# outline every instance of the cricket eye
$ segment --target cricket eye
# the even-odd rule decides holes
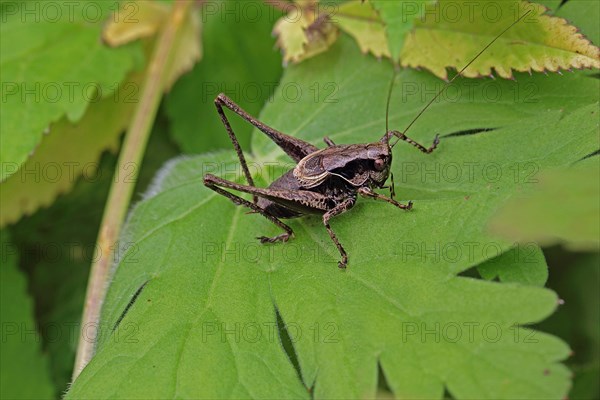
[[[380,171],[384,169],[385,167],[385,161],[382,159],[376,159],[374,162],[374,166],[377,171]]]

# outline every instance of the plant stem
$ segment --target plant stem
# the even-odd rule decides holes
[[[72,378],[74,381],[91,359],[94,353],[96,341],[86,337],[87,327],[95,327],[98,334],[100,311],[106,294],[114,250],[124,221],[148,140],[164,87],[165,78],[177,32],[183,23],[191,1],[179,0],[174,3],[171,13],[158,38],[149,63],[141,92],[141,98],[125,137],[99,231],[94,258],[92,263],[85,300],[78,346]],[[130,171],[132,165],[135,166],[133,176]]]

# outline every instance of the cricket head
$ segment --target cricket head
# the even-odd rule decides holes
[[[384,143],[383,138],[380,142],[368,144],[367,153],[370,163],[369,182],[370,186],[380,188],[384,186],[390,174],[392,159],[392,153],[391,148],[389,145],[389,138]]]

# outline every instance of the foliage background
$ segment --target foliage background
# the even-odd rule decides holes
[[[44,207],[2,229],[2,314],[3,330],[2,353],[2,398],[57,398],[68,388],[77,341],[71,328],[79,322],[92,251],[116,162],[115,153],[123,127],[115,123],[114,134],[103,137],[99,144],[89,144],[95,150],[88,159],[98,161],[96,179],[75,179],[66,194],[45,196],[40,190],[38,202]],[[267,20],[245,25],[231,19],[207,18],[203,26],[203,58],[190,73],[182,76],[163,100],[140,171],[140,178],[136,185],[136,201],[147,191],[153,176],[167,161],[180,154],[192,154],[230,150],[230,145],[212,104],[215,89],[236,96],[236,87],[257,81],[265,89],[257,99],[236,98],[240,105],[256,116],[268,104],[261,117],[280,129],[288,127],[288,132],[303,124],[309,109],[290,115],[290,109],[268,102],[282,76],[281,57],[274,49],[276,39],[270,36],[274,21]],[[598,283],[600,279],[598,253],[577,251],[550,242],[543,250],[548,266],[546,287],[554,291],[565,302],[549,318],[535,325],[536,329],[562,338],[574,352],[565,362],[574,374],[570,398],[597,398],[600,392],[596,378],[600,372]],[[564,2],[550,1],[546,4],[558,14],[568,18],[598,45],[600,32],[595,14],[598,10],[579,0]],[[69,40],[72,28],[56,24],[53,39],[73,46],[53,55],[46,79],[57,79],[61,58],[76,62],[89,48],[92,39]],[[454,132],[451,121],[461,109],[455,104],[436,104],[428,113],[430,117],[422,122],[414,135],[425,141],[443,120],[447,133]],[[142,50],[133,44],[114,53],[116,60],[107,64],[120,71],[107,70],[112,79],[143,64]],[[44,116],[30,117],[25,108],[11,109],[11,105],[3,104],[2,117],[14,113],[28,123],[19,126],[25,136],[35,141],[42,137]],[[381,75],[368,82],[378,88],[370,103],[375,113],[384,106],[386,88],[388,66],[380,66]],[[54,107],[47,110],[50,120],[65,124],[85,113],[85,104],[75,102],[73,108],[59,112]],[[579,72],[573,77],[549,76],[542,86],[559,92],[578,85]],[[31,333],[23,340],[5,341],[4,336],[15,321],[39,329],[38,334]],[[80,143],[59,143],[47,156],[51,160],[72,160],[70,150],[82,148]],[[512,117],[482,107],[478,123],[505,122]],[[327,118],[321,118],[304,132],[306,138],[317,140],[328,129]],[[407,111],[391,119],[392,124],[402,126],[417,109],[420,102],[406,105]],[[494,265],[481,265],[478,273],[471,269],[463,274],[469,276],[495,278]],[[233,126],[242,140],[242,146],[250,145],[250,128],[237,120]],[[307,61],[314,71],[326,71],[331,54]],[[267,155],[274,149],[254,133],[252,140],[258,154]],[[530,270],[526,274],[534,285],[543,285],[546,278],[544,266],[534,277]],[[560,126],[569,132],[594,125],[576,126],[583,118],[575,118]],[[406,188],[412,199],[428,199],[427,189]],[[379,385],[382,397],[393,385],[380,373]],[[298,365],[297,357],[283,335],[284,344],[294,365]],[[344,36],[332,51],[353,46]],[[302,74],[307,72],[299,67],[288,72],[287,81],[295,81],[294,73]],[[80,81],[111,81],[101,76],[83,76]],[[343,99],[330,114],[348,112]],[[8,132],[14,131],[14,126],[2,125],[3,148]],[[91,26],[89,38],[96,38],[102,26]],[[354,234],[350,224],[340,229],[346,238]],[[6,31],[2,31],[3,58],[7,52]],[[316,231],[322,228],[313,221],[305,228]],[[555,104],[568,108],[570,103],[558,98]],[[395,92],[396,103],[405,103],[400,92]],[[369,205],[368,210],[377,213],[380,205]],[[333,121],[337,127],[355,122]],[[594,97],[581,88],[577,95]],[[524,75],[516,80],[522,83],[530,79]],[[197,135],[199,124],[207,134]],[[35,199],[38,186],[31,189]],[[572,99],[575,109],[580,99]],[[2,64],[3,74],[10,65]],[[65,120],[58,121],[63,114],[69,115]],[[487,127],[479,124],[468,129]],[[97,65],[99,61],[89,60],[90,64]],[[424,79],[435,79],[423,73]],[[511,278],[519,283],[523,278]],[[562,201],[554,200],[552,206]]]

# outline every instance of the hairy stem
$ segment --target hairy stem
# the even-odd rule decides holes
[[[141,98],[125,137],[98,235],[96,249],[91,268],[81,324],[81,330],[72,378],[74,381],[93,356],[95,348],[95,340],[88,337],[87,327],[98,327],[101,307],[105,297],[114,252],[123,222],[128,208],[148,139],[162,95],[164,83],[177,33],[182,25],[191,1],[179,0],[174,3],[172,11],[158,38],[149,63],[141,92]],[[132,175],[130,166],[134,166]]]

